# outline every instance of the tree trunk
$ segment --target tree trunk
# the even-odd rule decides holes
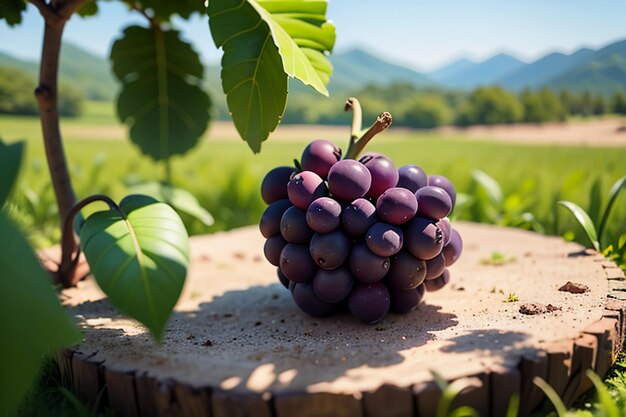
[[[46,19],[44,37],[40,67],[40,75],[39,84],[35,91],[39,107],[43,138],[50,175],[57,202],[61,228],[67,215],[75,204],[75,197],[70,178],[63,148],[59,123],[58,100],[58,70],[62,36],[66,20],[62,19]],[[68,265],[61,265],[57,277],[61,283],[68,286],[76,283],[70,282],[73,268]],[[69,252],[62,258],[70,258],[77,248],[76,242],[73,238],[62,250]]]
[[[52,25],[46,22],[40,72],[40,81],[35,93],[38,100],[45,148],[52,182],[57,199],[60,219],[63,220],[75,203],[75,198],[70,179],[63,148],[59,124],[58,99],[58,88],[57,84],[59,59],[61,44],[61,39],[65,22]]]

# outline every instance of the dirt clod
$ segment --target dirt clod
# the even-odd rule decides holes
[[[561,310],[561,307],[555,306],[551,304],[546,305],[539,303],[525,303],[520,306],[519,311],[521,314],[530,315],[534,315],[543,314],[555,311]]]
[[[583,284],[579,283],[574,283],[570,281],[568,281],[568,282],[559,288],[559,291],[567,292],[575,294],[579,294],[589,292],[590,288],[587,286]]]

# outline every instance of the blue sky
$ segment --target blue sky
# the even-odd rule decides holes
[[[337,26],[337,52],[357,46],[419,70],[428,70],[462,56],[477,60],[483,59],[500,52],[512,53],[527,62],[553,51],[571,52],[582,46],[597,48],[616,40],[626,38],[626,0],[605,0],[583,1],[560,0],[330,0],[328,16]],[[81,46],[101,56],[106,56],[111,43],[126,25],[136,23],[143,24],[143,20],[135,14],[131,13],[119,2],[101,2],[101,13],[96,17],[87,19],[73,18],[66,29],[65,39]],[[40,51],[42,34],[42,20],[35,8],[30,5],[24,21],[18,28],[10,28],[0,22],[0,50],[25,58],[36,59]],[[206,61],[215,62],[220,57],[211,40],[206,20],[197,17],[188,22],[180,20],[174,23],[194,45]]]

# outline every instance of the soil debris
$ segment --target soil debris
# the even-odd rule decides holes
[[[546,305],[539,303],[525,303],[520,306],[519,311],[521,314],[530,315],[534,315],[543,314],[555,311],[561,310],[561,307],[555,306],[551,304]]]
[[[567,282],[567,283],[562,286],[558,289],[560,291],[567,292],[575,294],[579,294],[589,292],[590,288],[587,286],[583,284],[579,283],[574,283],[570,281]]]

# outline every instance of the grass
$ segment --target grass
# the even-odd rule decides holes
[[[573,201],[584,208],[605,204],[601,200],[615,180],[625,173],[626,148],[594,148],[511,145],[456,137],[443,137],[433,133],[397,131],[392,130],[374,140],[369,149],[387,154],[398,166],[410,163],[418,164],[429,173],[436,173],[448,176],[460,192],[471,194],[476,190],[471,176],[474,169],[479,169],[497,179],[505,197],[503,211],[531,211],[548,233],[564,235],[567,231],[571,238],[585,242],[574,221],[557,210],[556,201],[563,199]],[[261,154],[253,155],[242,141],[224,137],[215,137],[204,141],[185,156],[173,158],[173,184],[191,191],[217,220],[210,228],[190,218],[184,218],[190,233],[206,233],[256,223],[265,207],[259,195],[259,186],[265,172],[276,166],[292,164],[293,159],[299,157],[307,141],[267,141]],[[129,186],[138,181],[164,178],[164,167],[142,156],[130,141],[118,139],[124,130],[118,126],[110,103],[87,103],[85,116],[62,121],[66,151],[76,192],[79,198],[96,193],[105,193],[118,200],[124,196]],[[50,186],[38,118],[0,116],[0,136],[9,141],[25,139],[27,143],[27,157],[11,211],[12,215],[28,233],[36,246],[49,245],[59,240],[54,196]],[[85,410],[79,411],[74,400],[61,391],[52,371],[48,368],[27,406],[36,410],[22,415],[46,415],[47,408],[61,403],[59,415],[84,415]],[[608,241],[616,241],[625,230],[626,206],[623,195],[616,204],[607,229]],[[623,361],[617,364],[607,382],[610,387],[626,388],[625,365]],[[458,213],[460,219],[477,220],[475,212],[462,208]],[[488,262],[499,264],[502,256],[492,254]],[[592,398],[589,407],[582,405],[582,413],[593,412]],[[344,148],[347,140],[337,141]]]
[[[392,131],[372,141],[370,149],[388,154],[398,165],[416,163],[428,172],[447,175],[461,192],[472,193],[471,170],[478,168],[497,179],[505,195],[512,195],[506,204],[528,207],[551,234],[561,234],[568,230],[578,231],[570,218],[563,216],[559,225],[555,202],[560,199],[571,200],[586,208],[590,205],[589,191],[597,177],[601,182],[601,196],[606,195],[610,186],[624,171],[623,162],[626,158],[626,148],[576,148],[514,145],[439,136],[432,133],[396,133]],[[187,155],[173,158],[174,184],[191,191],[218,221],[211,229],[197,224],[188,224],[193,234],[227,229],[256,222],[264,208],[257,191],[264,173],[274,166],[287,164],[300,155],[306,141],[267,141],[260,155],[253,155],[242,141],[217,137],[204,141]],[[117,199],[124,195],[128,185],[139,180],[162,179],[164,174],[162,166],[141,155],[129,140],[89,140],[79,132],[94,132],[99,137],[110,129],[121,129],[111,124],[113,118],[104,104],[90,104],[84,118],[63,122],[64,129],[74,132],[64,141],[76,192],[80,198],[101,191]],[[26,137],[28,144],[27,164],[22,174],[20,189],[31,190],[30,194],[40,196],[38,204],[54,206],[53,192],[45,186],[49,183],[38,123],[35,118],[0,117],[0,136],[10,141]],[[622,226],[619,219],[626,219],[626,205],[618,202],[608,228],[608,241],[616,241]],[[36,240],[47,245],[58,237],[52,231],[45,231],[49,238]],[[470,212],[459,211],[459,218],[472,220],[475,215]],[[42,222],[29,223],[23,222],[28,229],[40,227]],[[584,241],[582,234],[573,237]],[[18,196],[23,202],[28,198]]]

